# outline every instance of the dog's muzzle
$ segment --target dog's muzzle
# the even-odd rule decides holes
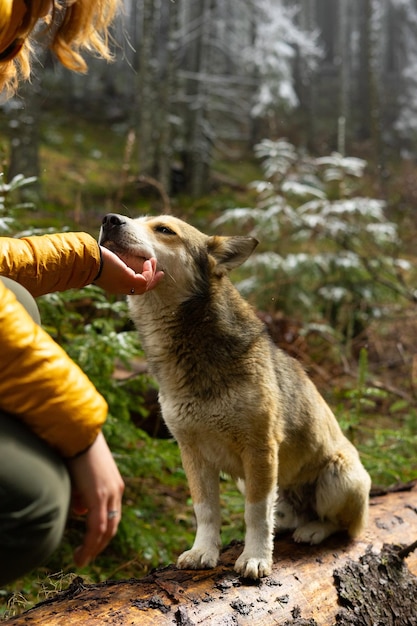
[[[102,232],[106,233],[119,228],[126,224],[126,220],[121,215],[113,213],[108,213],[110,214],[105,215],[102,221]]]

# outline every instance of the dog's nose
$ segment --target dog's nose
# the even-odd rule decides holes
[[[111,228],[123,226],[122,225],[126,223],[122,216],[114,213],[110,213],[106,215],[105,215],[102,221],[102,225],[105,230],[110,230]]]

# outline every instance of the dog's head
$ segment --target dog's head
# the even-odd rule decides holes
[[[104,217],[100,232],[99,243],[117,254],[124,262],[138,273],[142,271],[144,261],[152,257],[157,258],[157,270],[164,270],[165,276],[155,290],[166,290],[171,284],[179,297],[186,297],[194,292],[197,285],[211,274],[220,276],[243,263],[250,255],[258,243],[253,237],[238,236],[230,237],[208,236],[180,219],[166,215],[155,217],[140,217],[135,219],[112,213]]]

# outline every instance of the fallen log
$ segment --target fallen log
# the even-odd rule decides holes
[[[207,626],[274,626],[278,624],[300,626],[354,625],[417,626],[417,553],[413,544],[417,539],[417,481],[398,491],[379,495],[371,498],[369,527],[362,537],[352,542],[342,535],[330,537],[323,545],[311,546],[295,544],[289,535],[278,537],[275,542],[273,575],[255,584],[242,580],[233,572],[233,565],[242,548],[241,542],[228,546],[222,553],[220,563],[214,570],[194,571],[179,571],[172,565],[154,571],[144,578],[87,585],[78,577],[67,590],[16,617],[3,622],[8,626],[94,626],[108,624],[124,626],[191,626],[203,624]]]

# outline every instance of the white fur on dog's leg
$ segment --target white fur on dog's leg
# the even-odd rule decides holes
[[[321,543],[322,541],[335,532],[339,530],[338,526],[329,521],[325,521],[315,520],[297,528],[293,534],[294,541],[300,543],[307,543],[314,545]]]
[[[235,563],[235,571],[244,578],[256,579],[270,575],[272,568],[273,538],[274,514],[274,507],[276,495],[274,490],[265,501],[255,503],[246,503],[245,508],[246,533],[244,550]]]
[[[218,561],[220,548],[220,517],[217,512],[213,512],[212,507],[207,504],[196,504],[194,507],[197,523],[197,531],[194,543],[192,548],[182,553],[177,560],[177,566],[181,569],[209,569],[215,567]]]

